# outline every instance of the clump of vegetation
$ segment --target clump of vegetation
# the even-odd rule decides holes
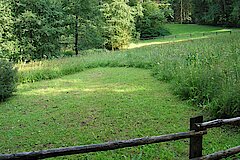
[[[168,10],[160,9],[159,4],[155,2],[149,1],[148,2],[144,2],[142,5],[143,9],[143,16],[142,16],[137,19],[136,26],[137,31],[140,33],[140,37],[143,38],[148,38],[162,36],[171,34],[165,29],[164,30],[163,24],[167,22],[167,18],[165,14]]]
[[[6,61],[7,60],[0,59],[0,101],[3,101],[12,96],[13,92],[16,91],[16,84],[17,80],[16,75],[17,77],[17,72],[16,68],[14,68],[12,64]]]
[[[238,92],[239,92],[239,86],[240,62],[238,49],[235,45],[239,43],[239,38],[234,36],[230,43],[228,38],[214,38],[215,43],[210,40],[200,40],[199,44],[193,43],[185,43],[186,47],[179,45],[179,51],[174,54],[166,55],[165,58],[161,57],[160,62],[154,68],[154,75],[159,79],[171,82],[173,85],[174,90],[176,94],[180,95],[183,99],[188,100],[201,107],[215,117],[225,117],[240,116],[240,109],[239,105],[240,100]]]

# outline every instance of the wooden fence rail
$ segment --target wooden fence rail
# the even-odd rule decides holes
[[[164,135],[160,136],[149,137],[132,139],[124,141],[118,141],[99,144],[88,145],[75,147],[62,148],[32,152],[28,152],[13,154],[0,155],[0,159],[3,160],[12,159],[10,160],[19,159],[30,159],[28,158],[35,159],[41,159],[59,156],[76,154],[94,152],[104,151],[117,149],[136,146],[150,144],[164,142],[183,139],[189,138],[193,136],[206,134],[206,131],[194,132],[196,131],[191,131],[189,132],[185,132],[173,134]]]
[[[235,154],[240,153],[240,146],[223,151],[217,152],[206,156],[202,156],[202,149],[203,151],[202,142],[203,137],[202,135],[198,135],[190,138],[189,158],[191,160],[215,160],[223,158],[228,157]],[[200,117],[191,118],[190,121],[190,130],[201,131],[205,131],[210,128],[217,127],[228,124],[235,124],[240,122],[240,117],[237,117],[229,119],[219,119],[206,122],[203,122],[203,116],[198,116]]]
[[[219,127],[226,124],[231,124],[238,123],[240,121],[240,117],[235,117],[237,118],[225,119],[219,119],[207,122],[202,123],[198,123],[195,125],[199,128],[208,128]]]
[[[208,156],[199,157],[191,159],[192,160],[218,160],[222,158],[226,158],[230,156],[234,155],[240,152],[240,146],[238,146],[224,151],[220,151],[212,154],[206,155]]]
[[[209,160],[218,159],[240,153],[240,146],[230,149],[205,156],[202,156],[202,139],[203,135],[207,134],[207,128],[218,127],[225,124],[230,124],[240,122],[240,117],[232,118],[233,119],[216,120],[203,123],[203,116],[192,118],[190,120],[190,132],[185,132],[163,135],[159,136],[139,138],[127,140],[110,142],[100,144],[96,144],[80,146],[73,147],[61,148],[46,150],[31,152],[27,152],[12,154],[0,154],[0,160],[17,160],[22,159],[20,160],[33,159],[42,159],[61,156],[77,154],[102,151],[113,150],[121,148],[131,147],[136,146],[163,142],[172,141],[183,139],[190,138],[189,159],[194,160]]]

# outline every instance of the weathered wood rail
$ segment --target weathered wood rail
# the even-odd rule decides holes
[[[159,136],[139,138],[127,140],[110,142],[100,144],[96,144],[80,146],[61,148],[46,150],[30,152],[26,152],[13,154],[0,154],[0,160],[17,160],[42,159],[54,157],[85,153],[94,152],[113,150],[117,149],[142,145],[172,141],[183,139],[190,138],[189,159],[194,160],[213,160],[228,157],[235,154],[240,153],[240,146],[235,147],[227,150],[214,153],[206,156],[202,156],[202,138],[207,132],[207,128],[219,127],[220,125],[239,123],[240,121],[240,117],[229,119],[220,119],[203,123],[203,116],[192,118],[190,120],[190,131],[164,135]]]
[[[225,158],[236,154],[240,152],[240,146],[238,146],[224,151],[220,151],[212,154],[206,155],[208,156],[199,157],[191,159],[192,160],[217,160],[221,158]]]
[[[122,148],[130,147],[149,144],[164,142],[182,139],[189,138],[192,136],[201,135],[206,134],[206,131],[194,132],[196,131],[192,131],[188,132],[184,132],[182,133],[171,134],[160,136],[151,137],[139,138],[123,141],[107,142],[109,143],[97,144],[89,145],[74,147],[63,148],[47,150],[40,151],[34,152],[29,152],[14,154],[4,155],[0,155],[0,160],[1,158],[8,159],[29,159],[27,158],[36,159],[40,159],[66,155],[76,154],[94,152],[112,150]]]
[[[236,123],[240,121],[240,117],[235,117],[237,118],[225,119],[219,119],[207,122],[196,124],[198,128],[208,128],[219,127],[226,124],[232,124]]]

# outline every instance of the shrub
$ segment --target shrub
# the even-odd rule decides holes
[[[103,44],[104,44],[105,39],[103,37],[103,32],[99,24],[91,22],[86,22],[82,24],[80,29],[81,31],[79,38],[79,40],[81,43],[79,45],[79,49],[84,50],[95,48],[99,49],[100,48],[104,48]]]
[[[16,75],[17,71],[10,62],[9,62],[5,60],[0,59],[0,101],[4,101],[5,100],[11,96],[12,96],[12,94],[16,89],[16,79],[17,81]]]
[[[167,18],[165,16],[165,11],[159,8],[158,4],[155,2],[144,2],[142,6],[143,6],[143,17],[139,17],[136,24],[136,30],[140,33],[140,37],[143,38],[148,38],[162,36],[168,35],[170,34],[167,30],[163,28],[163,24],[167,21]]]

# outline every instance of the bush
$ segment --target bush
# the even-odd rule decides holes
[[[165,29],[164,29],[163,25],[167,20],[167,18],[165,16],[165,11],[159,8],[159,5],[155,2],[144,2],[142,6],[143,6],[143,17],[139,17],[137,20],[136,26],[136,30],[140,33],[140,37],[143,38],[148,38],[162,36],[169,35],[170,33]]]
[[[12,64],[4,60],[0,59],[0,101],[4,101],[5,100],[11,96],[12,96],[13,92],[16,91],[16,80],[17,80],[16,76],[17,72],[16,68],[14,68]]]
[[[104,48],[104,43],[105,39],[103,37],[103,32],[99,24],[95,24],[92,22],[86,22],[83,24],[82,25],[80,29],[81,31],[79,38],[80,43],[81,42],[79,45],[79,49],[82,50],[92,49],[95,48],[99,49],[100,48]]]

